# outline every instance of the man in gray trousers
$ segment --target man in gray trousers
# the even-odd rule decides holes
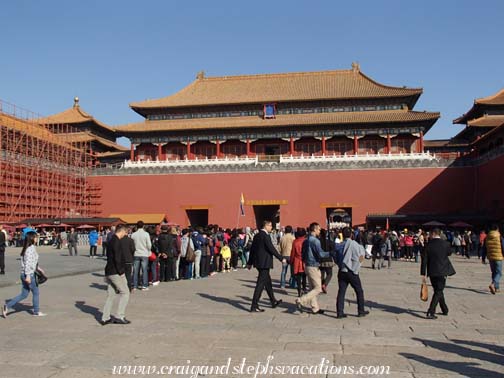
[[[107,249],[107,263],[105,269],[105,281],[108,286],[108,296],[103,311],[101,322],[102,326],[110,323],[123,324],[128,324],[131,322],[125,318],[125,312],[129,299],[130,292],[125,274],[126,264],[126,252],[122,246],[123,244],[119,241],[126,235],[127,229],[123,224],[116,227],[115,233],[112,237]],[[119,300],[116,317],[112,320],[111,316],[111,311],[114,300],[118,294]]]

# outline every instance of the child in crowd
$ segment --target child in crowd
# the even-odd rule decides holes
[[[224,241],[220,252],[222,260],[223,260],[223,272],[230,272],[230,265],[232,253],[231,250],[226,241]]]

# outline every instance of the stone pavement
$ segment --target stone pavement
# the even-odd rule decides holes
[[[105,265],[106,261],[101,255],[101,246],[98,250],[98,256],[96,259],[89,259],[89,246],[83,246],[78,249],[79,256],[69,256],[68,249],[56,249],[49,246],[40,246],[36,248],[40,256],[40,265],[49,276],[53,277],[60,277],[93,272],[103,269]],[[15,285],[19,284],[20,280],[19,274],[20,268],[20,258],[21,248],[9,247],[6,251],[6,275],[0,275],[0,287]]]
[[[278,288],[280,263],[272,273],[277,297],[285,302],[274,310],[264,303],[265,313],[248,313],[256,275],[255,271],[241,270],[200,280],[163,283],[145,292],[131,294],[127,315],[133,324],[101,326],[98,322],[106,294],[101,271],[49,280],[41,289],[41,309],[49,315],[41,318],[29,316],[30,300],[21,305],[5,319],[0,319],[0,377],[111,377],[114,365],[158,366],[169,365],[225,365],[230,357],[232,367],[239,365],[244,357],[248,366],[259,361],[265,364],[269,355],[273,356],[270,366],[309,364],[319,365],[323,357],[332,365],[375,366],[390,365],[390,377],[504,377],[504,294],[492,295],[488,292],[490,268],[474,259],[468,261],[454,256],[453,261],[458,274],[450,279],[445,293],[450,310],[449,316],[430,321],[423,318],[427,305],[419,300],[419,263],[395,262],[390,270],[370,270],[368,260],[361,274],[370,315],[364,318],[356,317],[355,297],[351,288],[347,294],[347,319],[337,320],[335,311],[336,281],[331,282],[328,295],[320,295],[320,304],[328,311],[323,315],[298,314],[294,307],[295,290]],[[18,286],[0,287],[0,300],[13,297],[20,291]],[[305,374],[309,377],[334,377],[338,374]],[[225,376],[235,377],[254,376],[230,372]],[[61,257],[65,264],[73,264],[69,257]],[[296,376],[267,374],[258,377]],[[220,375],[206,373],[205,377],[216,377]]]

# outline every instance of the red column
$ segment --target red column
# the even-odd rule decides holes
[[[158,160],[161,160],[162,150],[162,146],[160,142],[158,145],[158,149],[157,154]]]
[[[358,154],[359,144],[358,140],[357,135],[354,135],[354,155],[357,155]]]
[[[418,152],[423,153],[424,151],[424,140],[423,131],[421,131],[420,134],[420,140],[419,144],[420,143],[419,147],[420,151]]]
[[[191,145],[189,141],[187,143],[187,159],[190,160],[191,158]]]
[[[130,152],[130,160],[133,161],[134,161],[135,157],[134,154],[134,150],[135,148],[133,143],[131,143]]]
[[[218,159],[220,156],[220,142],[218,139],[216,142],[216,155]]]
[[[248,138],[246,141],[246,153],[247,157],[251,157],[250,145],[250,141]]]
[[[390,154],[391,152],[391,138],[389,134],[387,134],[387,153]]]
[[[326,153],[326,139],[324,135],[322,138],[322,155],[325,155]]]
[[[292,155],[293,156],[295,152],[294,145],[294,141],[293,137],[290,137],[290,155]]]

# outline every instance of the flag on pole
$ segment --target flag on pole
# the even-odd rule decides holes
[[[245,202],[243,193],[241,193],[240,202],[240,210],[241,216],[245,216],[245,207],[244,209]]]

